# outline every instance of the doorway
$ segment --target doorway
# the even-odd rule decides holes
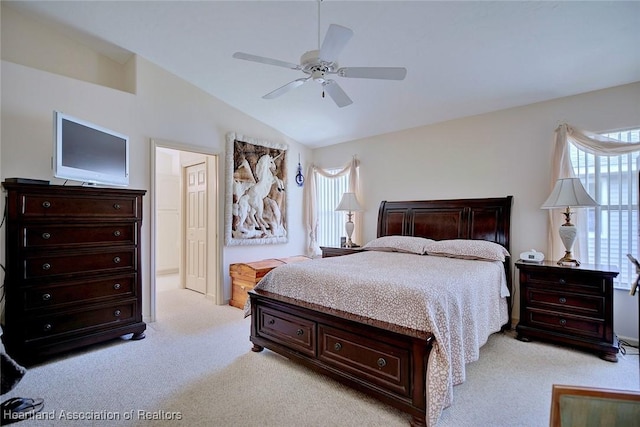
[[[151,212],[152,230],[151,295],[150,304],[151,321],[156,319],[156,297],[159,292],[174,289],[188,289],[199,293],[217,303],[220,295],[220,288],[218,230],[219,224],[218,187],[218,155],[171,142],[152,140],[152,191]]]

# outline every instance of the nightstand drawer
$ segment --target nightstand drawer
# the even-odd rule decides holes
[[[604,294],[606,287],[606,279],[592,274],[587,274],[572,270],[567,270],[555,272],[551,272],[547,271],[543,272],[531,271],[525,273],[527,277],[526,282],[530,285],[534,285],[543,286],[548,288],[568,290],[575,292]]]
[[[565,315],[567,314],[547,311],[541,311],[527,308],[525,312],[527,324],[531,326],[568,334],[574,336],[578,336],[592,338],[600,338],[604,337],[605,322],[601,320],[577,316]]]
[[[533,307],[539,307],[567,313],[581,314],[593,317],[602,318],[604,317],[605,298],[603,297],[588,295],[579,295],[560,291],[556,292],[534,287],[527,287],[526,294],[527,305]]]

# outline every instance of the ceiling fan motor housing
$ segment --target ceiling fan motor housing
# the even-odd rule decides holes
[[[319,83],[325,83],[325,74],[330,73],[335,73],[338,68],[338,64],[335,62],[328,62],[324,61],[319,58],[319,50],[311,50],[302,55],[300,61],[303,72],[311,76],[313,80]]]

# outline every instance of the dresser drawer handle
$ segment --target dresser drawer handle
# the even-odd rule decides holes
[[[45,301],[49,301],[51,298],[52,297],[51,294],[47,293],[46,293],[42,295],[42,300]]]
[[[559,299],[559,303],[564,304],[567,302],[566,298],[564,297],[560,297]]]
[[[560,319],[559,323],[560,323],[561,326],[565,326],[567,322],[566,319]]]
[[[119,210],[121,209],[121,205],[117,203],[116,202],[113,206],[114,209]]]
[[[379,368],[383,368],[387,363],[385,359],[384,358],[380,358],[377,360],[377,364]]]
[[[113,234],[116,237],[120,237],[121,235],[121,231],[119,230],[115,230]]]
[[[42,238],[45,240],[51,239],[49,238],[51,237],[50,233],[46,232],[45,231],[42,235]]]
[[[296,334],[299,336],[303,335],[304,331],[301,329],[297,329]]]
[[[114,316],[117,317],[119,317],[121,315],[121,311],[119,310],[115,310],[114,312]]]
[[[342,344],[338,342],[334,344],[334,350],[336,351],[340,351],[342,348]]]
[[[559,282],[561,285],[565,285],[567,283],[565,279],[559,279]]]
[[[42,207],[46,208],[50,208],[51,206],[51,202],[47,201],[43,201],[42,203]]]
[[[119,283],[115,283],[113,286],[113,287],[115,290],[119,290],[121,288],[121,284]]]
[[[43,325],[43,331],[47,332],[52,330],[52,325],[49,323],[47,323]]]
[[[114,257],[113,262],[117,264],[121,262],[121,258],[119,256],[115,256],[117,257]]]
[[[51,268],[51,264],[47,263],[45,263],[42,265],[42,269],[45,270],[49,270]]]

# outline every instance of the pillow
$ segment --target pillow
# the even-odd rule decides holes
[[[425,254],[426,245],[434,241],[428,239],[419,237],[394,235],[392,236],[385,236],[374,239],[363,246],[363,249],[368,250],[413,253],[421,255]]]
[[[510,256],[508,251],[502,246],[493,242],[482,240],[451,239],[451,240],[432,241],[425,249],[428,255],[443,256],[464,259],[486,260],[505,261],[506,257]]]

